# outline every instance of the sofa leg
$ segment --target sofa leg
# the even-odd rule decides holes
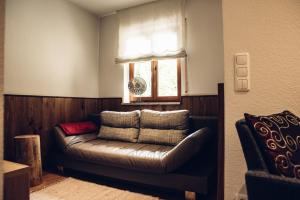
[[[195,192],[185,191],[185,200],[196,200],[196,193]]]

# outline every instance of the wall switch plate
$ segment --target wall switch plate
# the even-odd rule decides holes
[[[243,53],[236,53],[234,59],[235,57],[234,68],[235,68],[234,72],[235,86],[235,90],[238,92],[248,92],[250,89],[250,58],[249,53],[245,52]]]

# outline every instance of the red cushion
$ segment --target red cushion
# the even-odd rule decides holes
[[[97,127],[93,122],[89,121],[84,121],[86,122],[81,122],[63,123],[59,124],[60,128],[63,130],[66,135],[76,135],[88,133],[95,132],[97,131]]]

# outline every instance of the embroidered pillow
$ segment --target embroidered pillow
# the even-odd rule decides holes
[[[256,116],[245,113],[245,118],[250,128],[254,131],[254,135],[261,150],[265,158],[269,168],[270,172],[275,174],[282,175],[287,177],[300,178],[300,119],[292,113],[288,111],[284,111],[284,112],[267,116]]]

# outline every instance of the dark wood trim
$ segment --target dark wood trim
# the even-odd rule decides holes
[[[157,96],[158,96],[157,92],[158,84],[157,82],[158,78],[157,80],[158,74],[157,70],[158,66],[158,62],[157,61],[153,61],[151,62],[152,64],[152,94],[153,100],[157,101]]]
[[[224,126],[224,100],[224,84],[222,83],[220,84],[218,84],[218,169],[217,192],[217,200],[224,200],[224,146],[225,138],[224,140],[225,135]]]
[[[182,71],[181,63],[181,59],[178,58],[177,61],[177,75],[178,81],[177,79],[178,83],[178,96],[180,100],[181,97],[182,84],[181,75],[181,69]]]

